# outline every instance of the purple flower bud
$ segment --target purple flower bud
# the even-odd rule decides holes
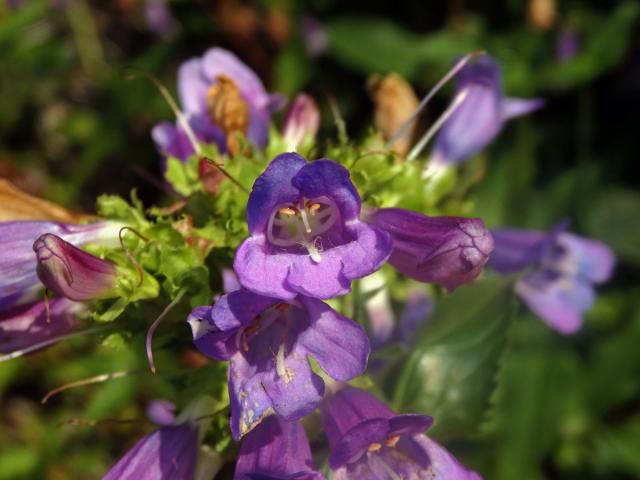
[[[376,478],[407,478],[443,480],[481,480],[478,474],[465,468],[445,449],[422,433],[434,423],[432,417],[415,414],[396,415],[383,403],[367,392],[346,386],[325,400],[322,406],[322,423],[331,448],[329,464],[334,473],[334,478],[349,480]],[[395,473],[395,477],[389,476],[389,472]]]
[[[531,230],[501,229],[493,231],[496,242],[495,252],[490,261],[490,266],[499,272],[505,274],[517,272],[529,267],[530,271],[516,283],[516,292],[532,311],[542,318],[547,324],[559,332],[565,334],[574,333],[582,326],[582,314],[591,307],[595,298],[594,285],[606,282],[611,276],[615,262],[615,254],[603,243],[566,233],[566,223],[562,223],[549,233]]]
[[[193,480],[196,468],[199,441],[198,426],[191,422],[186,422],[181,424],[161,427],[139,440],[109,471],[102,480]]]
[[[393,240],[393,249],[388,262],[402,273],[418,281],[441,284],[450,291],[465,283],[472,281],[480,274],[493,249],[493,238],[481,220],[476,218],[448,217],[428,217],[417,212],[394,208],[376,210],[368,216],[367,221],[389,233]]]
[[[96,243],[109,246],[118,246],[118,232],[122,225],[114,222],[101,222],[84,225],[74,225],[44,221],[13,221],[11,222],[0,222],[0,271],[12,273],[0,276],[0,311],[4,310],[16,305],[30,301],[36,298],[38,292],[42,287],[36,272],[36,258],[33,252],[33,242],[45,233],[52,233],[77,246],[92,243]]]
[[[275,415],[267,418],[244,438],[239,453],[235,471],[234,480],[255,480],[259,479],[280,480],[294,479],[299,480],[323,480],[324,478],[321,474],[313,469],[312,457],[307,437],[303,428],[298,422],[287,422]]]
[[[42,283],[50,290],[60,296],[77,301],[86,301],[105,297],[112,293],[116,278],[116,270],[113,264],[83,251],[55,235],[48,233],[41,236],[34,242],[33,247],[37,257],[37,274]]]
[[[511,118],[529,113],[540,108],[544,104],[541,99],[529,100],[505,97],[502,89],[500,68],[494,59],[486,55],[479,58],[475,63],[465,66],[459,73],[458,82],[454,98],[464,95],[464,99],[441,128],[436,138],[430,166],[436,167],[461,163],[487,146],[500,131],[505,121]]]
[[[304,141],[309,138],[314,138],[320,126],[320,113],[317,104],[313,98],[305,94],[300,94],[296,96],[285,118],[282,135],[285,142],[287,151],[294,151],[301,146]]]
[[[191,326],[195,345],[203,353],[213,358],[230,361],[228,375],[231,410],[231,430],[234,438],[238,439],[254,428],[266,417],[275,413],[289,422],[304,417],[318,406],[324,391],[323,380],[311,370],[307,357],[312,357],[329,376],[339,381],[347,381],[365,372],[369,352],[369,344],[366,334],[358,324],[340,315],[320,300],[299,296],[285,304],[279,299],[262,296],[242,289],[222,296],[212,307],[199,307],[193,310],[187,321]]]
[[[231,52],[220,48],[211,48],[200,58],[193,58],[183,63],[178,72],[178,91],[182,107],[192,129],[199,140],[209,143],[216,143],[219,151],[227,151],[227,135],[230,125],[236,130],[241,130],[256,147],[260,148],[266,145],[271,114],[283,107],[284,99],[280,94],[268,94],[258,76]],[[194,151],[180,125],[175,127],[168,123],[162,123],[154,128],[152,135],[161,153],[183,159],[187,158]],[[222,92],[220,85],[224,83],[228,88]]]
[[[376,226],[369,225],[359,220],[361,201],[346,169],[337,163],[326,159],[317,160],[309,164],[304,158],[294,152],[278,155],[255,182],[247,206],[247,218],[250,235],[237,249],[234,268],[242,285],[246,288],[260,294],[283,299],[293,299],[299,294],[325,299],[348,293],[353,279],[361,278],[377,270],[387,258],[391,250],[391,238]]]
[[[83,306],[65,299],[54,299],[49,302],[49,320],[47,317],[45,303],[42,301],[16,307],[9,310],[0,312],[0,353],[10,353],[28,348],[66,334],[75,329],[76,325],[75,315],[82,310]]]

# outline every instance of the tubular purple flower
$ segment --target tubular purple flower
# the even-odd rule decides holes
[[[494,59],[486,55],[479,58],[475,63],[466,65],[459,73],[454,99],[464,95],[464,99],[442,126],[437,136],[429,165],[430,168],[461,163],[487,146],[499,132],[508,119],[530,113],[542,107],[544,102],[540,99],[522,99],[505,97],[502,90],[500,67]]]
[[[143,437],[115,464],[103,478],[103,480],[193,480],[196,468],[199,439],[198,425],[188,421],[183,424],[164,426]]]
[[[422,433],[432,425],[433,419],[429,416],[414,414],[397,415],[378,399],[366,392],[346,385],[334,394],[325,399],[322,406],[322,424],[331,448],[329,464],[334,473],[333,478],[337,480],[352,480],[380,478],[406,478],[442,480],[482,480],[478,474],[465,468],[449,452]]]
[[[324,476],[313,469],[312,458],[308,440],[303,427],[297,422],[287,422],[275,415],[267,418],[244,438],[239,453],[233,480],[323,480]]]
[[[519,279],[516,285],[516,292],[528,307],[551,327],[563,334],[570,334],[580,329],[582,322],[582,316],[593,304],[595,297],[594,285],[606,282],[611,276],[615,263],[615,255],[604,243],[565,233],[566,223],[562,223],[549,233],[531,230],[501,229],[493,231],[496,242],[495,254],[490,261],[490,266],[500,273],[507,274],[513,273],[529,268],[529,272]]]
[[[365,220],[390,234],[393,240],[393,249],[388,262],[403,274],[418,281],[441,284],[451,291],[463,284],[472,281],[480,274],[494,247],[493,237],[479,218],[446,217],[428,217],[420,213],[396,208],[376,209]]]
[[[157,149],[163,157],[163,163],[162,168],[166,170],[166,164],[165,159],[170,156],[185,162],[191,155],[195,154],[194,148],[183,128],[179,123],[173,124],[169,122],[163,122],[154,126],[151,133],[152,137]],[[208,144],[215,144],[221,152],[226,150],[225,138],[226,139],[224,132],[211,124],[205,117],[193,116],[189,120],[189,125],[198,141]]]
[[[86,301],[94,299],[103,298],[112,294],[116,279],[116,270],[113,264],[83,251],[53,234],[48,233],[41,236],[34,242],[33,247],[37,257],[37,265],[36,272],[43,285],[56,294],[74,301]]]
[[[377,227],[360,221],[361,201],[346,169],[337,163],[326,159],[317,160],[309,164],[304,158],[294,152],[278,155],[255,182],[247,206],[247,218],[250,236],[239,247],[235,255],[234,268],[242,286],[258,294],[284,299],[294,299],[298,294],[325,299],[350,292],[351,280],[361,278],[375,271],[384,263],[391,251],[391,240],[388,234]]]
[[[324,382],[310,368],[308,357],[312,357],[329,376],[339,381],[347,381],[365,372],[369,350],[369,343],[364,330],[353,321],[340,315],[318,299],[300,296],[285,303],[278,299],[262,296],[242,289],[222,296],[212,307],[199,307],[193,310],[187,321],[191,326],[195,345],[203,353],[215,359],[229,361],[228,382],[231,411],[230,425],[233,437],[237,440],[255,427],[266,417],[274,413],[289,421],[304,417],[318,406],[324,391]]]
[[[15,307],[9,310],[0,312],[0,352],[7,354],[28,348],[66,334],[76,329],[76,314],[82,311],[83,306],[65,299],[54,299],[49,302],[49,308],[50,322],[47,318],[45,302],[41,301]]]
[[[41,288],[41,284],[36,273],[36,258],[33,252],[33,243],[37,238],[46,233],[51,233],[77,246],[94,243],[110,246],[118,246],[118,232],[122,225],[114,222],[101,222],[84,225],[75,225],[44,221],[14,221],[0,223],[0,272],[11,272],[11,275],[3,275],[0,279],[0,311],[5,310],[19,304],[27,302],[36,298],[38,292]]]
[[[318,131],[320,124],[320,113],[317,104],[313,98],[305,94],[298,94],[294,100],[285,118],[282,135],[288,151],[294,151],[300,147],[306,139],[314,138]]]

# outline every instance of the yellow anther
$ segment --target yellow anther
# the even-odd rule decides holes
[[[308,204],[308,209],[311,215],[315,215],[315,214],[321,207],[322,206],[318,203],[313,203],[309,205]]]
[[[396,446],[400,439],[400,436],[398,435],[392,435],[394,436],[389,436],[385,442],[385,444],[386,446],[391,448]]]
[[[288,207],[283,207],[278,210],[278,212],[279,214],[285,216],[291,217],[295,216],[297,212],[296,211],[294,208]]]
[[[367,450],[372,453],[379,451],[382,447],[383,446],[379,443],[375,442],[371,444],[370,444]]]

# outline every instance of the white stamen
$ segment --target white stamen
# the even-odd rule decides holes
[[[307,233],[311,233],[311,226],[310,226],[307,214],[306,209],[302,208],[301,210],[300,208],[300,215]]]
[[[422,150],[429,141],[437,132],[440,128],[451,116],[464,100],[468,94],[468,90],[464,89],[456,96],[451,104],[412,149],[407,157],[407,161],[413,160]]]

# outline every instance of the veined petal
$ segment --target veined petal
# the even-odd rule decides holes
[[[286,479],[313,480],[320,480],[324,477],[318,472],[314,471],[309,443],[303,428],[298,422],[287,422],[274,415],[264,420],[259,426],[244,438],[239,453],[234,476],[234,480],[250,480],[263,479],[282,480]]]
[[[316,299],[301,297],[300,300],[304,305],[309,316],[310,326],[300,334],[298,341],[307,353],[317,361],[322,369],[333,379],[344,382],[352,379],[364,373],[370,349],[368,338],[362,327],[353,321],[341,315],[324,303]]]

